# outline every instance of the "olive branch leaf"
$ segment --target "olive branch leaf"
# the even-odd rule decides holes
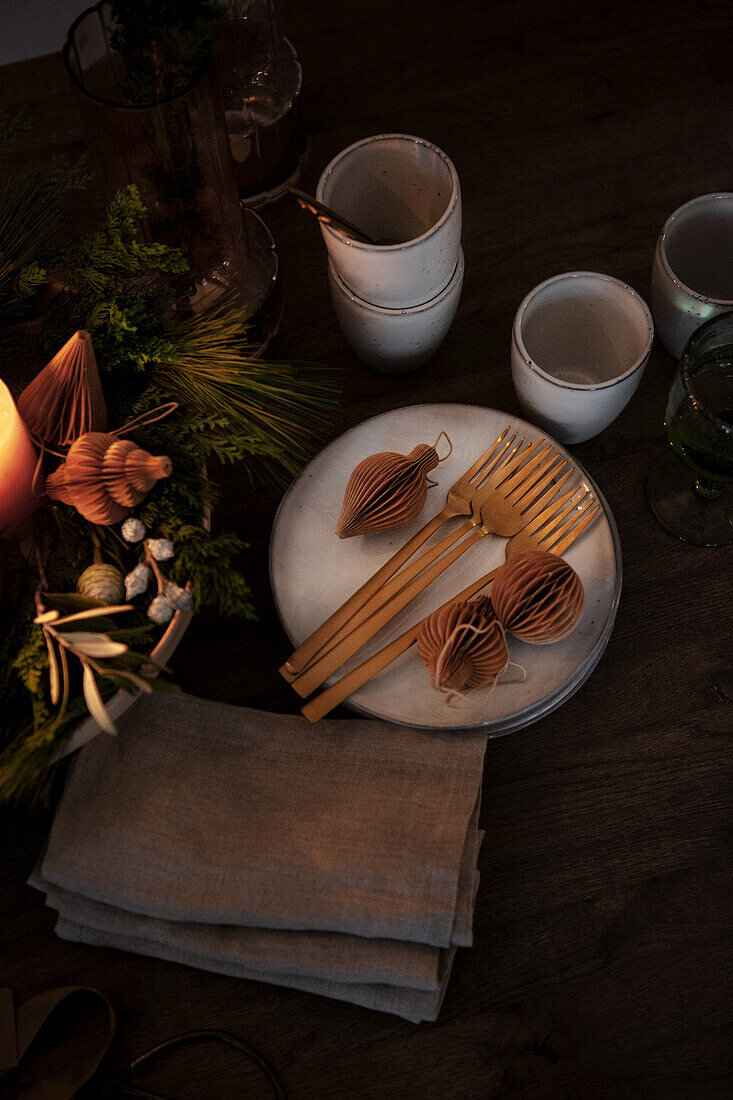
[[[68,653],[77,658],[82,667],[82,686],[85,700],[90,714],[102,729],[110,735],[116,735],[117,730],[106,710],[97,681],[97,676],[117,681],[122,677],[140,691],[151,692],[152,687],[148,679],[129,669],[106,663],[129,653],[129,648],[125,643],[113,640],[108,633],[93,631],[59,629],[68,625],[99,617],[102,611],[105,617],[133,610],[133,605],[125,604],[88,609],[62,617],[57,610],[40,612],[33,622],[42,628],[49,656],[49,682],[51,703],[58,708],[50,732],[55,731],[62,721],[68,705],[70,690]]]

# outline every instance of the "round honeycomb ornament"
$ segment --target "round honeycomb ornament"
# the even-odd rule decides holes
[[[432,686],[444,692],[462,694],[479,688],[493,685],[508,663],[508,651],[501,626],[487,597],[481,596],[475,599],[463,601],[435,611],[420,623],[417,638],[418,651],[427,668]]]
[[[529,551],[509,558],[500,568],[492,583],[491,600],[497,617],[507,631],[521,640],[535,644],[548,644],[559,640],[571,632],[581,619],[584,605],[584,591],[579,576],[562,557],[543,551]]]

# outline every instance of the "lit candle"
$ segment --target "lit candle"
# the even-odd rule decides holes
[[[37,456],[28,431],[17,410],[7,386],[0,379],[0,532],[12,531],[21,524],[40,502],[31,489],[37,462]]]

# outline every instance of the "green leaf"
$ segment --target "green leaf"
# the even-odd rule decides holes
[[[117,730],[107,713],[98,688],[94,672],[88,664],[84,661],[83,670],[83,690],[89,713],[103,731],[111,735],[117,735]]]
[[[73,622],[84,620],[96,619],[127,611],[131,611],[135,610],[134,606],[130,604],[122,605],[106,605],[95,600],[96,607],[92,609],[75,612],[64,617],[56,619],[53,626],[58,627]],[[104,610],[104,615],[100,616],[97,608]]]
[[[60,697],[60,678],[58,662],[55,651],[54,645],[49,635],[44,632],[47,648],[49,664],[50,686],[50,691],[51,701],[54,705],[58,704]]]
[[[182,690],[181,686],[175,681],[159,677],[158,677],[149,681],[154,692],[180,693]]]
[[[74,593],[44,593],[43,596],[44,603],[49,604],[61,612],[70,614],[93,608],[106,608],[105,602]]]
[[[88,657],[104,659],[105,658],[116,657],[127,652],[128,647],[122,643],[112,641],[107,635],[88,632],[64,632],[63,637],[64,641],[74,653],[81,654]]]
[[[149,624],[123,629],[108,629],[107,632],[110,638],[116,641],[122,641],[135,638],[145,638],[152,639],[154,632],[153,627]]]

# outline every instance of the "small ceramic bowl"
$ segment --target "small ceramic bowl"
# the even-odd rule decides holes
[[[513,383],[520,403],[528,418],[565,444],[584,441],[598,434],[620,414],[639,384],[651,350],[654,329],[651,314],[644,300],[628,285],[608,275],[591,272],[570,272],[550,278],[533,289],[522,301],[514,319],[511,356]]]
[[[651,305],[657,332],[664,347],[676,359],[680,358],[687,340],[698,327],[713,317],[733,309],[733,191],[699,196],[682,205],[667,220],[658,239],[652,268],[651,289]]]
[[[389,309],[366,302],[354,293],[346,284],[330,260],[328,265],[330,290],[335,311],[342,331],[351,346],[364,363],[384,373],[404,373],[415,370],[426,362],[437,350],[452,323],[460,297],[464,273],[464,253],[459,249],[458,261],[446,287],[431,300],[409,308]]]
[[[364,139],[346,148],[329,163],[319,181],[315,197],[377,240],[394,239],[403,243],[388,245],[371,245],[356,241],[323,222],[320,227],[332,263],[348,287],[364,300],[386,308],[403,308],[430,301],[446,287],[455,271],[461,239],[462,210],[459,180],[453,163],[440,149],[423,139],[403,134],[383,134]]]

